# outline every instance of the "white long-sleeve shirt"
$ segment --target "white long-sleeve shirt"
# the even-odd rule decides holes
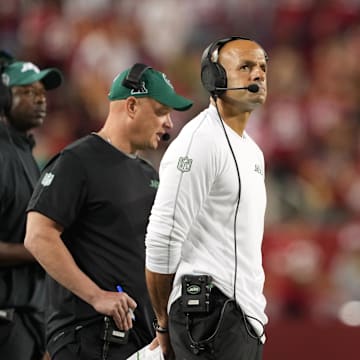
[[[264,159],[262,151],[246,132],[241,137],[224,123],[225,129],[235,156],[240,176],[241,190],[235,230],[234,225],[239,189],[239,182],[236,165],[215,107],[211,105],[183,127],[177,138],[170,144],[160,164],[160,184],[152,210],[146,236],[146,267],[153,272],[168,274],[176,273],[168,306],[181,295],[181,277],[185,274],[207,274],[213,276],[213,283],[229,297],[234,297],[234,282],[236,289],[236,300],[246,314],[256,318],[264,324],[268,321],[264,311],[266,303],[263,293],[264,277],[261,248],[263,235],[266,195],[264,180]],[[250,320],[260,334],[263,328],[258,323]]]

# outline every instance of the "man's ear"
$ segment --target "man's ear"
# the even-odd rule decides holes
[[[129,117],[133,118],[135,115],[139,104],[138,99],[132,96],[126,99],[126,109]]]

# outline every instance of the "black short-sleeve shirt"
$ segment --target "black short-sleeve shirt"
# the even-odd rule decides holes
[[[26,215],[25,211],[37,180],[41,174],[32,154],[33,142],[31,137],[19,132],[10,125],[0,121],[0,242],[23,244],[25,233]],[[44,272],[38,263],[33,262],[23,264],[0,266],[0,309],[15,308],[19,311],[26,311],[43,310],[44,304],[42,293]]]
[[[135,313],[136,318],[134,329],[148,343],[152,337],[151,321],[154,317],[146,287],[144,271],[145,265],[145,233],[151,208],[158,185],[158,174],[149,163],[137,157],[132,157],[123,153],[95,134],[91,134],[79,140],[66,148],[46,166],[35,189],[27,210],[40,212],[65,227],[61,237],[80,268],[96,283],[104,290],[116,291],[116,285],[120,285],[138,304]],[[100,315],[89,305],[48,277],[48,286],[50,303],[47,335],[51,336],[54,332],[72,324],[77,324]]]

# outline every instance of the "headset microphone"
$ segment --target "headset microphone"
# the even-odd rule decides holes
[[[257,93],[259,90],[260,89],[258,85],[256,84],[250,84],[247,88],[248,91],[253,93]]]
[[[170,139],[170,135],[168,133],[164,133],[161,137],[161,140],[164,141],[168,141]]]
[[[225,88],[216,87],[216,90],[248,90],[249,92],[256,93],[258,92],[260,88],[259,87],[257,84],[251,84],[247,87],[241,87],[227,88],[223,87]]]

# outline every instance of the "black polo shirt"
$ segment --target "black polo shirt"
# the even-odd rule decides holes
[[[144,344],[151,342],[153,333],[151,323],[154,316],[146,287],[144,271],[145,265],[145,233],[151,208],[158,185],[158,174],[149,163],[137,157],[132,157],[123,153],[101,138],[94,134],[85,137],[66,148],[46,166],[36,187],[27,210],[37,211],[52,219],[64,227],[62,238],[80,268],[99,286],[105,290],[116,291],[116,285],[120,284],[123,288],[138,304],[135,313],[136,319],[133,330],[144,339]],[[72,324],[78,324],[95,317],[102,317],[92,307],[48,277],[48,291],[50,302],[47,335],[51,336],[54,332]]]
[[[23,243],[25,234],[26,215],[25,211],[33,190],[33,188],[40,174],[38,167],[32,155],[32,150],[34,143],[32,138],[16,131],[16,130],[10,126],[0,121],[0,241],[11,243]],[[15,266],[0,266],[0,308],[5,308],[14,307],[18,309],[42,309],[41,299],[41,279],[44,275],[43,271],[39,265],[35,262],[33,263]]]

